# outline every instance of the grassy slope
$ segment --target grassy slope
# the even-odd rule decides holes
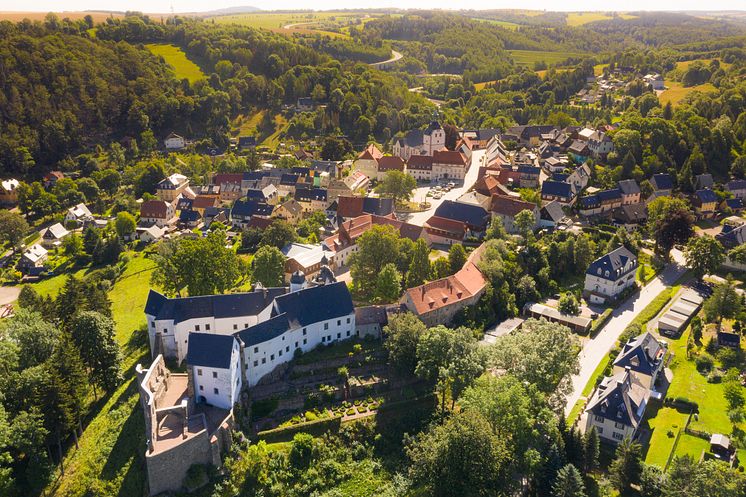
[[[154,264],[139,253],[132,258],[122,276],[115,284],[109,293],[116,327],[117,340],[122,348],[126,382],[101,406],[94,409],[93,417],[80,440],[80,450],[71,449],[65,459],[65,476],[54,482],[47,490],[46,495],[65,496],[109,495],[125,497],[142,495],[145,480],[143,455],[144,445],[144,420],[140,407],[132,369],[137,362],[148,362],[147,346],[143,335],[134,332],[144,324],[143,309],[149,288],[149,278]]]
[[[176,76],[180,79],[187,78],[191,84],[206,77],[205,75],[197,64],[189,59],[181,48],[175,45],[169,44],[147,44],[146,48],[154,54],[158,56],[162,56],[165,60],[174,70]]]
[[[331,20],[331,18],[342,23],[354,19],[358,20],[359,16],[349,12],[331,12],[297,13],[249,13],[219,16],[207,18],[221,24],[238,24],[288,34],[295,32],[303,34],[311,34],[315,33],[339,37],[347,37],[346,34],[314,29],[312,23],[316,23]],[[309,23],[287,29],[283,27],[289,24],[300,24]]]
[[[612,19],[612,17],[605,14],[601,12],[572,12],[567,14],[567,25],[574,27],[580,26],[589,23],[599,21]]]
[[[544,51],[522,50],[508,50],[511,56],[517,65],[533,66],[534,62],[542,61],[548,64],[554,64],[565,61],[567,58],[581,56],[581,54],[571,52],[555,51]]]
[[[716,91],[716,88],[710,83],[689,87],[685,87],[679,82],[670,81],[665,83],[668,88],[659,95],[659,100],[662,105],[666,105],[670,101],[675,106],[680,102],[690,93],[694,91],[711,92]]]

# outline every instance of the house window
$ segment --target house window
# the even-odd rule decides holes
[[[329,329],[329,324],[327,323],[324,324],[324,329],[325,331]]]
[[[341,320],[337,320],[337,326],[341,326]]]
[[[349,337],[351,333],[349,330],[346,332],[346,336]]]
[[[238,325],[236,324],[234,324],[233,327],[234,330],[237,330],[238,329]]]
[[[199,385],[199,390],[202,391],[204,390],[203,385]]]
[[[217,372],[212,372],[212,376],[215,380],[217,377]]]
[[[256,367],[258,366],[258,361],[254,360],[256,361],[253,361],[253,366]]]
[[[303,339],[303,344],[306,345],[307,343],[307,339]]]
[[[153,322],[151,322],[151,327],[154,328],[155,328],[155,323]]]
[[[303,328],[303,336],[306,336],[307,334],[307,329],[305,328]]]
[[[262,364],[265,364],[266,362],[266,358],[262,358],[261,361]]]
[[[624,439],[624,435],[622,433],[614,432],[612,434],[613,439],[620,440],[620,441]]]
[[[625,425],[621,423],[617,422],[615,422],[615,427],[618,429],[625,429]]]
[[[195,331],[200,331],[200,325],[195,325]]]
[[[254,353],[258,353],[259,352],[258,347],[254,347]]]
[[[337,339],[340,339],[341,337],[341,333],[337,333]]]
[[[275,356],[273,353],[270,357],[270,360],[273,361],[274,361],[275,357]]]
[[[285,352],[289,352],[289,346],[286,346],[285,351]]]
[[[214,388],[214,393],[215,395],[219,395],[219,390],[218,388]]]
[[[322,335],[322,342],[323,344],[326,340],[326,337],[323,337]]]
[[[599,423],[603,423],[604,422],[604,418],[601,416],[596,415],[595,417],[594,415],[594,420]]]
[[[248,328],[248,323],[244,323],[244,328]]]
[[[350,324],[351,320],[349,317],[348,317],[346,321],[347,324]]]
[[[296,341],[295,344],[295,348],[298,348],[299,346],[299,342]]]
[[[198,376],[202,376],[202,371],[203,370],[199,369],[197,371]]]
[[[281,350],[278,351],[278,356],[281,357],[283,353],[283,351]]]
[[[210,329],[210,324],[206,324],[205,327],[206,331],[209,331]]]
[[[164,334],[167,334],[168,333],[168,329],[164,328],[163,331]]]

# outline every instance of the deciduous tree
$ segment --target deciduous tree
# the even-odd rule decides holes
[[[388,323],[383,330],[386,337],[384,345],[388,352],[389,356],[389,363],[400,372],[410,374],[414,374],[417,363],[417,346],[421,338],[426,333],[427,329],[423,322],[413,314],[407,312],[394,315],[390,318]]]
[[[30,228],[24,217],[19,214],[3,208],[0,212],[0,240],[8,244],[14,253],[20,247],[25,235]]]
[[[263,246],[258,249],[252,261],[253,268],[252,275],[252,282],[261,284],[266,287],[278,287],[283,285],[284,279],[284,275],[285,257],[280,250],[273,246]]]
[[[705,234],[706,235],[692,237],[687,244],[685,252],[685,256],[687,264],[697,278],[701,278],[706,274],[713,274],[721,265],[725,259],[725,252],[723,247],[719,241],[713,237]]]

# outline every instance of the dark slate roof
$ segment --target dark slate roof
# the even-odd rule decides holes
[[[589,403],[587,410],[592,414],[630,426],[637,427],[640,423],[644,414],[637,415],[644,399],[640,399],[640,385],[634,385],[628,373],[622,375],[604,378]]]
[[[202,218],[198,211],[185,210],[180,212],[179,221],[183,223],[191,222],[195,222]]]
[[[618,189],[611,189],[609,190],[603,190],[596,193],[599,199],[603,202],[617,199],[621,199],[621,191]]]
[[[637,194],[641,192],[640,187],[634,179],[629,179],[625,180],[618,181],[618,186],[622,193],[629,195]]]
[[[669,174],[662,173],[658,174],[654,174],[651,180],[651,183],[656,190],[669,190],[673,189],[673,182],[672,178]]]
[[[557,201],[551,201],[541,209],[540,214],[541,219],[549,221],[556,223],[562,220],[563,217],[565,217],[562,207]]]
[[[572,198],[572,187],[569,183],[547,180],[542,183],[542,189],[541,191],[542,195],[548,195],[561,197],[566,198]]]
[[[272,303],[274,298],[286,293],[286,288],[270,288],[251,292],[178,298],[167,298],[151,289],[145,309],[146,314],[155,316],[157,320],[172,320],[177,323],[191,319],[207,317],[223,318],[256,315]]]
[[[281,335],[290,329],[290,325],[287,313],[283,313],[241,331],[236,334],[245,346],[253,346],[265,342]]]
[[[742,190],[746,189],[746,180],[733,180],[729,182],[725,185],[725,189],[728,191]]]
[[[192,208],[193,203],[193,199],[186,197],[181,197],[178,199],[177,206],[177,210],[191,210]]]
[[[437,121],[431,121],[428,126],[424,131],[424,134],[428,135],[432,133],[433,131],[442,129],[442,128],[441,124]]]
[[[627,223],[637,223],[644,222],[647,218],[646,204],[642,203],[624,205],[614,210],[613,216],[618,222]]]
[[[327,201],[327,190],[319,188],[308,189],[304,188],[300,188],[296,190],[294,199],[300,202],[302,201],[309,202],[313,200],[320,201]]]
[[[286,312],[289,323],[299,326],[306,326],[310,324],[346,316],[354,312],[354,307],[349,290],[344,282],[338,282],[333,284],[313,287],[285,294],[276,298],[272,316],[278,316]]]
[[[601,201],[600,197],[596,194],[590,195],[582,197],[578,200],[580,209],[594,209],[600,207]]]
[[[266,197],[261,189],[252,189],[247,190],[246,196],[246,200],[253,201],[265,201]]]
[[[191,366],[199,366],[223,369],[229,369],[234,342],[234,337],[230,335],[225,335],[206,333],[189,333],[188,351],[186,359],[186,363]]]
[[[566,182],[566,181],[570,175],[565,173],[553,173],[551,177],[552,182],[553,181],[560,182]]]
[[[632,271],[636,270],[638,264],[634,263],[628,271],[624,272],[622,268],[626,265],[628,261],[632,260],[636,261],[636,256],[625,247],[622,246],[597,259],[590,264],[586,274],[603,278],[611,281],[615,281]],[[606,275],[607,270],[609,274]]]
[[[307,176],[310,172],[310,168],[306,167],[302,167],[296,166],[291,168],[291,170],[292,174],[296,174],[302,176]]]
[[[459,221],[472,226],[484,226],[489,215],[485,209],[477,205],[462,203],[445,199],[437,208],[433,215],[437,217]]]
[[[385,307],[381,306],[367,306],[363,307],[355,307],[355,314],[356,318],[355,320],[356,326],[374,324],[378,324],[382,326],[386,325],[388,322],[388,316]]]
[[[718,198],[715,192],[709,189],[703,189],[696,192],[697,197],[699,198],[700,202],[705,203],[717,202]]]
[[[260,180],[265,177],[269,175],[269,172],[261,170],[259,171],[251,171],[243,173],[243,181],[253,181]]]
[[[397,141],[410,147],[420,147],[423,143],[423,137],[424,135],[423,130],[417,129],[415,130],[411,130],[402,138],[397,139]]]
[[[614,361],[614,366],[618,366],[624,368],[629,367],[633,371],[650,376],[659,366],[665,355],[665,349],[659,344],[651,333],[647,332],[631,339],[624,345]]]
[[[390,215],[394,210],[394,202],[392,198],[372,197],[366,197],[363,201],[363,206],[362,210],[364,213],[382,216]]]
[[[727,207],[733,210],[739,210],[744,208],[744,204],[742,199],[738,198],[730,198],[732,199],[727,199],[726,198],[725,203]]]
[[[299,175],[293,174],[282,174],[280,181],[281,186],[282,185],[289,186],[295,186],[298,181],[300,177]]]
[[[528,174],[532,174],[539,175],[541,171],[540,167],[529,165],[519,165],[517,169],[519,173]]]
[[[252,147],[256,146],[256,138],[253,136],[240,136],[238,140],[238,146],[241,147]]]
[[[231,210],[231,217],[249,217],[254,215],[269,216],[273,213],[274,206],[252,200],[237,200]]]

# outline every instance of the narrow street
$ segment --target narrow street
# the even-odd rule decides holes
[[[583,390],[601,361],[614,346],[619,336],[638,314],[664,290],[674,284],[686,271],[684,257],[681,251],[674,249],[672,253],[673,261],[666,266],[662,272],[639,292],[631,297],[614,310],[611,318],[596,336],[587,341],[579,354],[580,372],[572,377],[573,392],[566,398],[565,415],[567,416],[581,396]]]

